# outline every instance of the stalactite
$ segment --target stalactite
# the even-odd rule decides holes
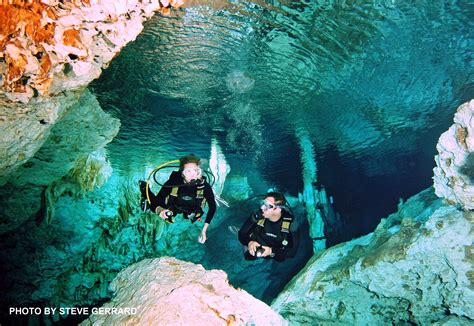
[[[85,156],[79,157],[76,161],[74,168],[69,173],[70,178],[77,182],[83,191],[93,191],[97,187],[102,186],[112,174],[112,169],[109,162],[106,157],[105,149],[102,148]]]
[[[215,178],[215,182],[213,188],[217,196],[221,195],[223,190],[226,177],[230,171],[230,165],[228,164],[220,146],[219,145],[216,138],[213,138],[211,144],[211,152],[209,162],[209,166],[211,171]]]
[[[315,186],[317,182],[317,168],[314,149],[313,145],[308,133],[305,129],[300,128],[296,131],[296,135],[299,141],[301,152],[301,160],[303,168],[303,184],[304,182],[303,198],[310,227],[310,236],[313,240],[313,251],[316,253],[326,248],[326,242],[324,234],[324,223],[320,211],[316,207],[317,203],[315,199],[319,196],[316,192]]]

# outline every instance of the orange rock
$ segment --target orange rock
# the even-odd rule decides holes
[[[6,86],[9,84],[11,84],[22,76],[23,72],[20,67],[17,66],[12,63],[9,63],[8,66],[8,70],[6,74],[6,76],[5,83],[8,84],[4,86]],[[9,88],[8,86],[7,89]]]
[[[56,25],[52,23],[48,23],[42,28],[37,30],[33,38],[36,44],[41,44],[39,43],[44,42],[50,45],[54,43],[54,37]]]
[[[40,95],[44,96],[48,94],[48,91],[51,85],[53,80],[53,76],[51,75],[47,76],[41,77],[36,78],[35,82],[33,82],[31,86],[37,90],[40,94]]]
[[[170,3],[173,8],[179,8],[184,5],[185,1],[183,0],[171,0],[171,2]]]
[[[467,129],[460,126],[457,126],[455,134],[457,140],[459,144],[461,144],[466,150],[468,146],[467,147],[466,139],[468,134]]]
[[[64,45],[71,46],[77,48],[81,50],[86,50],[86,52],[88,52],[87,48],[83,45],[80,35],[80,32],[74,29],[70,29],[63,32],[63,41]],[[88,54],[85,55],[78,58],[82,60],[88,57]]]
[[[79,36],[79,31],[78,31],[74,29],[68,29],[70,30],[65,30],[63,33],[63,43],[68,46],[75,46],[77,41],[78,41]]]
[[[31,38],[36,42],[42,42],[44,41],[49,43],[54,34],[54,27],[49,24],[45,26],[41,26],[41,20],[44,12],[48,7],[38,1],[31,3],[23,3],[16,5],[9,5],[0,6],[0,20],[3,24],[0,24],[0,34],[9,36],[0,40],[0,51],[3,51],[9,39],[12,39],[19,36],[21,23],[26,23],[25,28],[26,35]]]
[[[47,14],[49,18],[54,19],[52,20],[56,20],[58,17],[58,16],[57,12],[54,7],[49,7],[46,11]]]
[[[170,15],[170,9],[165,7],[161,7],[159,11],[160,11],[161,14],[166,16]]]
[[[26,91],[26,87],[20,80],[11,84],[11,90],[16,93],[25,93]]]
[[[52,73],[55,64],[63,64],[62,60],[64,53],[58,56],[58,60],[54,59],[56,55],[54,51],[56,41],[59,37],[64,45],[74,47],[81,51],[71,51],[79,60],[86,61],[89,56],[88,41],[87,32],[83,35],[79,27],[71,28],[60,34],[62,30],[57,29],[57,21],[62,17],[69,14],[72,9],[83,6],[100,6],[100,4],[91,4],[91,0],[77,0],[56,2],[51,0],[0,0],[0,52],[5,54],[5,64],[1,72],[3,91],[10,92],[23,92],[22,97],[29,97],[32,92],[31,88],[35,89],[43,95],[47,95],[54,77]],[[159,11],[164,15],[170,15],[170,8],[178,8],[184,4],[184,0],[161,0],[162,6]],[[115,23],[121,18],[111,13],[108,23]],[[155,10],[157,6],[155,2],[151,7]],[[48,44],[47,50],[40,44]],[[10,53],[6,50],[11,44]]]
[[[48,74],[51,68],[51,60],[49,54],[45,53],[41,58],[40,60],[41,66],[40,75],[43,75]]]
[[[8,70],[6,78],[8,82],[13,82],[19,79],[22,75],[25,69],[25,67],[27,63],[27,59],[25,55],[20,53],[17,54],[16,58],[14,58],[10,57],[7,52],[6,59],[8,66]]]

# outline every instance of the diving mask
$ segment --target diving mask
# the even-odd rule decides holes
[[[261,203],[261,207],[262,211],[264,211],[270,209],[274,209],[280,207],[279,205],[271,204],[264,200]]]
[[[186,168],[182,170],[182,171],[183,176],[185,177],[187,181],[198,180],[196,179],[201,179],[202,175],[202,169],[200,168]]]

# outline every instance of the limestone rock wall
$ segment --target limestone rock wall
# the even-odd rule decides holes
[[[140,196],[135,181],[132,186],[114,173],[100,189],[75,196],[76,186],[69,178],[56,183],[50,191],[54,194],[65,193],[53,202],[54,215],[48,225],[40,213],[15,225],[15,229],[10,232],[3,233],[0,245],[0,286],[2,293],[0,300],[0,308],[15,305],[27,306],[43,304],[49,306],[88,306],[109,297],[108,286],[118,272],[127,266],[145,258],[165,255],[176,256],[182,259],[199,261],[204,254],[204,249],[196,240],[203,225],[193,224],[181,219],[172,224],[168,224],[151,213],[142,213],[139,207]],[[11,201],[23,197],[39,198],[43,188],[25,185],[12,192]],[[17,215],[7,214],[21,218],[30,215],[33,209],[39,210],[40,202],[25,201],[23,210],[16,209]],[[18,221],[12,219],[11,225]]]
[[[119,130],[120,122],[115,118],[103,111],[94,95],[87,90],[68,111],[60,121],[54,125],[48,138],[43,146],[27,164],[21,167],[9,178],[9,182],[17,186],[22,186],[28,183],[47,186],[65,175],[77,165],[78,157],[85,157],[96,150],[104,147],[115,137]]]
[[[269,307],[242,290],[236,289],[229,285],[226,274],[222,271],[216,270],[207,271],[201,266],[167,257],[156,259],[149,259],[143,260],[121,271],[111,284],[111,288],[116,294],[112,301],[105,304],[102,308],[137,308],[137,313],[130,314],[93,315],[80,325],[122,325],[126,324],[135,325],[288,325],[286,321]]]
[[[103,111],[94,96],[86,91],[78,100],[74,97],[71,101],[75,102],[63,116],[44,136],[43,145],[28,162],[3,179],[7,184],[0,188],[0,205],[4,208],[0,214],[0,234],[14,229],[36,214],[42,219],[46,216],[46,220],[51,220],[54,212],[51,207],[59,196],[67,191],[77,193],[83,190],[92,190],[101,183],[106,175],[111,175],[105,170],[110,169],[104,148],[118,133],[120,122]]]
[[[69,271],[74,270],[79,275],[78,268],[82,265],[84,256],[101,235],[101,230],[93,227],[95,222],[105,212],[92,208],[93,199],[84,198],[86,193],[101,185],[111,175],[111,169],[104,146],[110,142],[117,133],[120,125],[119,121],[103,111],[94,96],[86,91],[79,99],[73,99],[74,104],[64,113],[62,118],[51,128],[41,149],[26,163],[10,175],[6,184],[0,188],[0,232],[2,239],[0,243],[0,267],[2,295],[0,306],[10,306],[14,303],[23,304],[34,302],[63,302],[69,298],[82,298],[80,289],[72,295],[76,288],[67,281]],[[81,285],[85,287],[89,296],[93,298],[104,294],[98,293],[101,289],[89,290],[95,283],[95,279],[83,277]],[[66,212],[61,211],[64,204],[57,206],[58,201],[65,202],[72,208]],[[73,206],[80,198],[89,205]]]
[[[466,209],[474,210],[474,100],[460,106],[457,111],[454,117],[454,124],[444,133],[440,137],[437,146],[438,154],[435,159],[437,165],[434,169],[434,186],[437,195],[446,199],[449,204],[457,204]]]
[[[18,102],[7,105],[0,105],[0,185],[4,185],[10,174],[17,168],[27,162],[41,147],[48,138],[51,130],[55,123],[64,116],[68,109],[74,105],[80,97],[80,91],[70,91],[47,100],[35,101],[35,104],[27,105]]]
[[[1,26],[0,33],[0,49],[2,61],[0,67],[2,78],[2,90],[8,99],[27,103],[30,99],[37,96],[46,97],[57,94],[65,90],[69,90],[84,86],[100,75],[101,71],[120,50],[127,43],[134,40],[143,28],[142,22],[160,9],[164,11],[171,6],[179,7],[183,1],[133,0],[83,0],[79,1],[35,0],[37,1],[19,2],[0,7]]]
[[[459,324],[474,320],[474,212],[461,212],[453,206],[443,205],[441,199],[436,199],[432,189],[428,189],[399,206],[399,212],[382,221],[375,232],[363,237],[331,248],[312,258],[305,268],[298,274],[271,305],[291,324],[379,325],[411,323],[420,324],[444,323],[449,316],[450,321]]]
[[[79,0],[75,1],[35,0],[33,1],[11,1],[0,7],[0,88],[0,186],[4,183],[5,177],[32,157],[43,144],[52,126],[80,96],[87,84],[99,76],[101,72],[128,42],[133,41],[143,28],[143,21],[158,11],[166,14],[171,7],[180,7],[183,1],[133,0]]]

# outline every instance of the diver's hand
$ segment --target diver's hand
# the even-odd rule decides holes
[[[160,206],[157,206],[155,209],[155,214],[159,215],[160,217],[161,215],[161,213],[165,211],[166,211],[166,209]]]
[[[261,255],[260,257],[266,257],[271,255],[272,253],[272,248],[267,246],[263,246],[261,247],[265,250],[264,251]]]
[[[198,242],[202,244],[204,244],[206,241],[207,240],[206,231],[202,230],[198,238]]]
[[[207,238],[207,230],[209,226],[209,223],[205,222],[200,235],[198,239],[198,242],[202,243],[202,244],[206,242]]]
[[[163,209],[159,214],[159,215],[162,219],[166,219],[170,216],[166,215],[169,214],[170,211],[172,214],[172,211],[165,209]]]
[[[248,244],[248,248],[250,255],[255,256],[257,248],[261,245],[258,242],[254,241],[250,241]]]

